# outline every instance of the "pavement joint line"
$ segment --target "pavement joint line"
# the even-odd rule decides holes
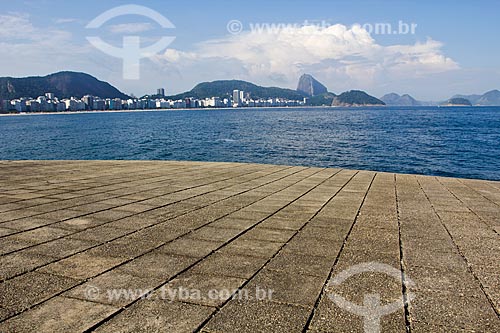
[[[340,169],[339,170],[324,180],[319,184],[305,192],[289,203],[281,208],[277,211],[263,218],[251,227],[243,231],[239,234],[235,236],[215,250],[206,256],[202,258],[197,262],[183,272],[179,273],[179,275],[187,271],[193,267],[198,263],[204,260],[212,254],[226,246],[241,236],[255,228],[260,224],[280,211],[288,207],[301,198],[338,174],[344,170]],[[303,227],[296,231],[289,241],[284,244],[280,248],[273,256],[264,263],[262,267],[255,272],[249,279],[238,288],[235,292],[237,292],[246,286],[258,273],[264,269],[269,262],[279,254],[282,249],[289,243],[291,239],[303,229],[307,223]],[[197,332],[201,330],[211,318],[213,318],[219,310],[223,308],[231,299],[231,297],[219,306],[216,307],[217,311],[215,312],[200,325],[194,332]],[[290,187],[295,185],[303,181],[308,178],[312,177],[321,172],[328,169],[323,169],[305,178],[300,180],[296,183],[290,186]],[[287,188],[279,191],[273,194],[281,192]],[[347,182],[355,176],[353,175]],[[170,281],[174,279],[176,277],[172,277]],[[335,195],[341,191],[339,190]],[[264,198],[258,201],[264,200]],[[196,304],[194,303],[188,303],[191,304]],[[313,215],[316,216],[317,214]]]
[[[141,182],[139,183],[143,185],[162,183],[162,182],[175,180],[175,177],[173,178],[171,173],[167,179],[165,176],[157,176],[153,178],[161,178],[160,180],[150,181],[152,178],[147,177],[144,177],[139,180],[137,179],[125,182],[122,180],[127,177],[122,175],[116,178],[117,182],[100,186],[90,187],[85,190],[111,186],[109,185],[124,184],[130,184],[122,188],[129,188],[131,183]],[[193,168],[186,170],[182,168],[176,169],[173,170],[181,172],[174,172],[173,176],[180,175],[188,175],[192,173],[199,173],[200,169],[207,169],[211,171],[208,166],[204,166],[197,169]],[[7,211],[5,212],[11,212],[17,210],[21,210],[26,208],[30,208],[45,205],[44,203],[36,205],[29,207],[25,207]],[[89,196],[84,194],[74,198],[58,200],[58,202],[73,200],[79,198]],[[109,193],[116,191],[118,189],[113,189],[100,192],[93,193],[93,195]],[[225,170],[231,169],[228,165],[226,168],[222,168],[213,170],[215,172],[221,172]],[[83,191],[80,189],[78,190],[70,190],[65,193],[70,193],[75,192],[77,193]],[[123,194],[113,198],[118,198],[124,196],[131,195],[129,194]],[[68,209],[81,206],[82,205],[72,206],[64,209]],[[13,203],[29,200],[32,199],[22,199],[22,200],[14,202]],[[50,194],[45,197],[49,197],[54,194]],[[9,222],[13,220],[5,221],[1,222]],[[134,175],[134,172],[129,174]],[[144,180],[149,180],[145,183]],[[156,187],[154,190],[161,187]],[[235,168],[241,167],[240,165]],[[107,178],[106,176],[101,178]],[[140,191],[134,193],[140,193]],[[99,202],[100,200],[94,201]],[[198,179],[203,179],[203,177]],[[153,172],[153,174],[157,172]],[[57,211],[61,209],[55,210]]]
[[[28,216],[29,217],[34,217],[48,213],[55,212],[61,210],[69,209],[80,206],[101,201],[102,200],[96,200],[98,201],[86,203],[79,205],[74,206],[61,209],[57,209],[53,211],[50,211],[42,213],[36,215]],[[16,211],[17,210],[22,210],[28,208],[39,207],[47,204],[43,203],[37,205],[15,209],[4,212],[3,213]],[[83,195],[76,197],[67,199],[63,199],[56,201],[59,203],[84,197],[85,197],[89,196],[84,194]],[[116,190],[110,190],[108,191],[98,192],[94,193],[94,195],[103,194],[115,191]],[[147,184],[151,184],[160,183],[165,181],[167,180],[159,180],[161,181],[156,181],[145,183]],[[3,221],[0,224],[0,225],[6,222],[9,222],[21,219],[24,219],[22,218],[18,218],[13,220]],[[96,188],[108,186],[109,185],[106,185],[102,186],[98,186],[94,188]],[[121,196],[113,197],[114,198],[118,198],[122,196],[128,196],[126,195],[119,195]],[[78,192],[81,190],[77,190],[75,191],[68,191],[71,192]],[[124,182],[127,183],[131,183],[136,181],[131,181],[129,182]],[[49,204],[53,204],[56,202],[51,202],[53,203],[49,203]],[[53,194],[46,196],[49,197]],[[161,178],[160,176],[156,178]],[[139,193],[141,192],[137,192],[135,193]],[[26,200],[22,200],[20,201],[24,201]]]
[[[491,307],[498,317],[500,317],[500,314],[496,307],[494,302],[489,295],[485,290],[485,288],[480,280],[472,269],[466,257],[459,247],[456,242],[445,223],[442,220],[434,205],[430,199],[427,193],[421,184],[418,178],[416,177],[417,182],[420,188],[423,192],[427,200],[430,204],[433,210],[433,212],[437,217],[441,224],[444,228],[451,239],[456,249],[465,263],[467,270],[473,277],[478,284],[482,292],[488,301]],[[439,184],[449,191],[437,178],[435,178]]]
[[[135,258],[126,261],[121,264],[103,272],[102,272],[94,277],[87,279],[80,284],[77,285],[72,288],[71,288],[51,297],[37,304],[30,307],[30,308],[23,311],[9,318],[4,319],[7,320],[20,314],[40,304],[60,295],[65,292],[74,288],[86,282],[90,279],[94,278],[120,266],[125,264],[141,256],[151,252],[152,251],[153,251],[159,247],[163,246],[165,244],[163,244]],[[106,243],[96,245],[96,246],[89,248],[86,249],[77,253],[75,253],[69,256],[53,262],[56,262],[83,252],[90,250],[94,248],[105,244],[109,242],[104,242]],[[115,240],[148,228],[150,227],[146,227],[132,232],[126,235],[117,238],[113,240]],[[265,176],[258,178],[262,178],[268,176],[272,174],[277,173],[288,170],[286,169],[284,170],[279,170]],[[294,175],[295,173],[290,174],[282,178],[284,178]],[[46,264],[35,269],[38,269],[47,265],[49,264]],[[177,216],[177,217],[182,216],[189,213],[188,211],[187,213]],[[303,169],[296,172],[297,173],[301,171],[303,171],[306,169]],[[221,201],[228,199],[229,198],[218,200]],[[174,240],[164,243],[166,244],[175,240],[174,238]],[[177,239],[183,236],[182,235],[176,238]],[[26,272],[22,274],[25,274],[29,272]],[[175,217],[171,218],[171,219],[175,218]],[[35,270],[30,270],[32,271],[36,270],[34,269]],[[204,207],[199,208],[200,209]],[[0,321],[1,322],[5,320]],[[253,180],[248,180],[251,181]],[[261,185],[264,186],[266,185]],[[165,221],[166,222],[169,220]]]
[[[409,298],[408,291],[406,286],[407,280],[406,267],[404,259],[403,246],[402,236],[401,229],[401,214],[399,205],[399,201],[397,185],[397,177],[394,173],[394,191],[395,193],[398,229],[399,246],[400,264],[401,273],[402,291],[403,301],[405,320],[406,332],[411,333],[412,330],[411,325],[411,320],[409,308]]]
[[[236,239],[242,234],[246,233],[249,229],[231,239],[209,253],[205,256],[199,259],[164,282],[156,287],[151,292],[157,291],[159,289],[182,274],[194,267],[209,256],[230,243]],[[94,331],[98,327],[111,320],[126,309],[130,307],[141,300],[139,297],[138,299],[119,309],[114,313],[94,325],[85,331],[85,333]],[[310,175],[300,179],[294,183],[285,187],[278,191],[269,194],[254,202],[258,202],[272,195],[283,191],[318,173],[328,169],[319,169],[319,170]],[[213,221],[205,224],[197,228],[177,237],[177,238],[157,247],[149,252],[149,253],[159,248],[164,245],[179,239],[191,233],[215,222],[233,213],[232,212]],[[312,170],[311,168],[305,168],[289,176],[293,176],[300,172]],[[269,217],[287,207],[292,203],[289,203],[276,212],[269,215]],[[251,204],[234,211],[236,212],[241,210],[251,205]],[[260,223],[268,218],[267,216],[258,223]],[[253,191],[256,188],[253,188],[247,191]],[[340,169],[337,173],[341,171]]]
[[[99,202],[101,200],[96,200],[96,201],[84,203],[83,204],[56,210],[43,213],[37,215],[29,216],[30,217],[37,216],[52,212],[79,207],[83,205]],[[88,195],[83,195],[75,198],[65,199],[60,200],[57,202],[62,202],[76,199],[80,197],[84,197]],[[161,181],[148,182],[145,184],[151,184],[162,183],[168,180],[159,180]],[[109,190],[111,191],[107,191],[94,193],[94,195],[109,193],[114,191],[116,190]],[[125,196],[132,195],[130,194],[123,194],[111,198],[111,199],[115,198],[119,198]],[[158,186],[160,187],[156,187],[152,188],[152,190],[160,188],[162,188],[162,186]],[[17,220],[20,218],[12,220],[4,221],[1,223]],[[132,194],[136,193],[140,193],[144,191],[139,191],[137,192],[133,192]],[[140,202],[138,201],[137,201],[133,203]],[[40,205],[44,205],[46,204],[42,204]],[[202,179],[204,178],[199,178]],[[52,204],[54,203],[49,203]]]
[[[139,212],[140,213],[133,213],[132,215],[107,222],[101,224],[97,226],[87,228],[83,230],[79,230],[73,233],[60,237],[44,242],[40,243],[4,254],[1,256],[11,254],[17,252],[40,245],[59,239],[65,238],[74,235],[78,233],[105,225],[109,223],[115,222],[123,219],[132,217],[140,214],[145,212]],[[158,206],[146,211],[146,212],[165,207],[200,196],[215,192],[235,185],[233,184],[226,187],[208,192],[200,194],[173,202],[166,205]],[[234,178],[230,178],[223,180],[215,181],[211,183],[205,184],[183,189],[169,193],[172,194],[184,191],[203,186],[215,183],[230,180]],[[69,218],[45,225],[28,230],[21,231],[15,234],[21,233],[56,224],[69,220],[76,218],[77,217],[72,217],[74,218]],[[82,217],[94,214],[94,213],[107,211],[111,209],[107,209],[77,216]],[[254,173],[261,172],[259,171],[255,171],[249,173],[243,174],[237,177],[245,176]],[[266,176],[283,171],[284,170],[278,170],[278,171],[271,173]],[[4,236],[5,237],[12,236],[12,234]],[[260,177],[256,179],[263,178]],[[287,168],[289,169],[293,167]],[[166,220],[170,220],[170,218]]]
[[[125,179],[128,174],[132,175],[136,174],[132,172],[128,173],[126,173],[121,176],[116,178],[117,182],[88,188],[88,189],[95,188],[105,187],[119,184],[123,184],[123,179],[124,177]],[[12,203],[19,203],[25,201],[29,201],[32,199],[19,199],[21,200],[9,202]],[[59,194],[66,193],[78,192],[81,190],[70,190],[62,192]],[[45,196],[39,197],[41,198],[45,198],[53,196],[55,194],[50,194]],[[44,204],[39,204],[31,206],[25,208],[30,208],[39,206]],[[19,209],[12,209],[4,212],[9,212],[14,211]],[[181,170],[185,171],[185,169],[180,167],[179,168],[174,170]],[[45,191],[43,190],[38,190],[33,193]],[[131,180],[133,181],[125,182],[126,183],[133,182],[137,180]],[[69,199],[64,199],[61,201],[67,200],[71,200]],[[87,195],[83,195],[80,197],[84,197]],[[97,192],[100,193],[107,193],[105,192]],[[110,178],[104,177],[101,178],[105,178],[109,179]],[[145,177],[144,179],[150,179],[146,177]],[[157,176],[160,177],[166,177],[164,176]]]
[[[54,222],[44,225],[21,231],[8,235],[0,236],[0,239],[25,232],[34,230],[53,225],[70,220],[83,217],[97,213],[100,213],[115,209],[132,204],[135,204],[152,199],[185,191],[191,190],[196,188],[214,184],[221,182],[230,180],[235,178],[234,177],[225,179],[213,181],[213,182],[182,189],[167,193],[168,194],[163,194],[146,199],[139,200],[131,203],[128,203],[114,207],[83,214],[75,217],[67,218]],[[142,212],[136,213],[131,213],[132,215],[122,218],[115,220],[116,221],[134,216],[143,213],[155,210],[156,209],[165,207],[183,201],[191,199],[200,195],[197,195],[197,196],[192,197],[162,206],[158,206]],[[77,207],[98,202],[102,200],[97,201],[67,208],[55,210],[56,211],[46,212],[51,213],[59,211],[63,211]],[[2,227],[2,224],[26,218],[30,218],[46,214],[46,213],[41,213],[41,214],[8,221],[0,222],[0,227]],[[261,170],[243,174],[235,177],[239,177],[249,175],[253,173],[261,172]],[[19,251],[18,250],[3,254],[4,255]],[[201,195],[207,194],[213,192],[206,192]],[[34,246],[46,243],[45,242],[34,245]],[[115,197],[110,199],[116,199],[121,197]],[[82,229],[77,232],[83,231]],[[157,188],[163,188],[161,186]],[[135,192],[140,194],[141,192]],[[62,237],[58,238],[55,239],[64,238]]]
[[[137,181],[137,179],[125,182],[125,184],[130,184],[127,186],[122,188],[126,188],[130,186],[131,183],[139,182],[144,185],[151,184],[161,183],[167,181],[171,181],[175,179],[171,177],[172,175],[171,173],[168,178],[165,179],[165,176],[158,176],[152,178],[160,178],[160,180],[151,181],[151,177],[144,177]],[[194,169],[189,169],[187,170],[179,168],[181,169],[174,169],[174,171],[181,171],[179,172],[174,172],[173,175],[188,175],[194,172],[199,173],[200,170]],[[72,200],[79,198],[85,197],[88,195],[84,194],[74,198],[58,200],[60,202]],[[121,180],[116,183],[112,183],[111,185],[122,184],[124,183],[123,180],[126,176],[121,176],[116,180]],[[41,206],[46,204],[40,204],[29,207],[25,207],[17,209],[6,211],[7,212],[28,208],[36,207]],[[117,190],[115,189],[105,191],[93,193],[93,195],[100,194],[109,193]],[[105,185],[92,187],[86,189],[86,190],[110,186],[110,184]],[[221,172],[225,170],[230,169],[230,166],[221,170],[217,169],[214,171],[219,171]],[[80,190],[71,190],[66,192],[80,192],[83,190],[79,189]],[[22,201],[29,200],[31,199],[24,199],[16,202],[15,203]],[[50,194],[45,197],[51,197],[54,194]],[[118,197],[125,196],[128,194],[116,196]],[[203,168],[207,169],[208,165]],[[144,182],[147,178],[148,181]],[[8,221],[2,221],[5,222],[10,222]],[[133,175],[135,173],[130,173]],[[77,205],[77,207],[82,205]],[[97,202],[101,200],[97,200]],[[140,192],[135,193],[141,193]]]
[[[470,211],[475,215],[491,230],[498,235],[499,235],[497,231],[488,224],[486,222],[483,217],[482,217],[478,214],[462,200],[446,186],[439,181],[440,180],[436,178],[439,183],[443,186],[458,200]],[[475,192],[482,197],[488,201],[494,204],[500,208],[500,204],[490,199],[478,191],[464,183],[459,179],[457,180],[464,186]]]
[[[96,245],[49,263],[37,267],[33,269],[0,281],[0,283],[7,281],[16,277],[33,271],[59,261],[66,259],[70,257],[92,249],[106,244],[121,238],[129,236],[133,234],[151,227],[165,223],[171,220],[201,209],[205,208],[233,197],[240,194],[236,194],[209,204],[179,215],[171,217],[156,224],[132,231],[131,232],[105,242]],[[73,233],[54,239],[4,254],[0,257],[15,253],[57,240],[66,238],[87,230],[89,230],[103,226],[107,224],[141,214],[140,212],[133,215],[104,223],[97,226],[86,228],[88,229],[79,230]],[[200,196],[216,192],[236,185],[232,183],[232,185],[206,193],[201,194],[174,202],[160,207],[156,207],[152,210],[165,207]],[[292,167],[285,169],[281,169],[277,171],[269,173],[263,176],[241,183],[241,184],[258,179],[270,176],[276,173],[282,172],[292,168]],[[55,222],[56,223],[64,222],[66,220]],[[303,171],[300,170],[296,172]]]
[[[151,252],[190,233],[190,231],[170,241],[164,243],[134,258],[127,260],[120,264],[102,272],[95,276],[87,279],[69,289],[65,290],[50,297],[38,303],[34,304],[28,308],[20,312],[2,320],[0,320],[0,323],[4,322],[34,308],[58,296],[83,284],[96,277],[106,273],[127,263]],[[312,169],[310,168],[302,168],[302,169],[287,175],[280,178],[258,186],[244,192],[233,195],[217,202],[225,200],[270,184],[283,179],[294,176],[298,173]],[[52,263],[57,262],[70,257],[84,252],[105,244],[109,242],[105,242],[71,255],[65,258],[52,262]],[[153,226],[149,226],[114,239],[115,240],[152,227]],[[176,277],[186,271],[197,263],[205,258],[205,257],[199,260],[195,263],[173,277],[170,280]],[[163,224],[174,218],[186,215],[193,211],[190,211],[162,222],[154,225]],[[295,168],[293,167],[288,167],[283,170],[279,170],[271,173],[270,175],[286,171]],[[292,184],[279,191],[270,194],[264,197],[265,198],[286,189],[295,184]],[[16,276],[19,276],[34,271],[51,263],[50,263]],[[195,230],[199,229],[210,223],[217,221],[219,219],[216,220],[201,226]],[[219,218],[220,219],[233,213],[233,212]],[[244,209],[246,206],[237,210],[238,211]],[[202,206],[201,208],[193,210],[194,211],[204,208]],[[257,179],[266,177],[268,175],[261,177],[255,179]],[[253,181],[253,179],[245,182]],[[296,182],[296,183],[300,182],[302,179]],[[2,283],[6,281],[5,279]],[[235,186],[234,185],[228,187]],[[261,199],[257,201],[263,200]],[[108,223],[114,222],[112,221]]]
[[[201,195],[207,194],[212,192],[207,192],[191,197],[187,198],[161,206],[158,206],[142,212],[131,212],[130,211],[131,215],[112,221],[100,224],[99,226],[91,227],[83,230],[79,230],[74,233],[70,234],[50,240],[49,241],[40,243],[4,254],[5,255],[20,251],[21,250],[46,243],[54,240],[62,238],[87,230],[94,228],[113,222],[123,219],[132,217],[139,214],[155,210],[155,209],[162,208],[187,200],[194,198]],[[36,227],[29,229],[23,230],[7,235],[1,236],[0,238],[8,237],[30,231],[54,225],[70,220],[108,211],[132,204],[127,202],[127,204],[121,205],[115,207],[109,208],[103,210],[99,210],[89,213],[84,213],[75,217],[67,218],[57,221]],[[195,187],[186,188],[171,192],[165,195],[177,193],[189,190],[199,187],[201,187],[232,179],[232,178],[229,179],[221,180],[206,184],[194,186]],[[134,202],[132,203],[135,204],[145,201],[163,196],[162,195]],[[75,207],[70,207],[72,208],[60,209],[64,211]],[[6,223],[13,221],[5,221]],[[24,218],[30,218],[29,216]]]
[[[461,183],[464,186],[470,189],[490,202],[494,204],[500,208],[500,203],[497,202],[492,200],[476,189],[465,183],[464,183],[462,179],[457,179],[457,181]],[[486,184],[489,186],[495,188],[489,184]],[[497,190],[499,189],[494,188]]]
[[[500,186],[496,186],[490,181],[486,182],[485,182],[488,186],[492,187],[496,192],[500,191]]]
[[[334,270],[346,245],[347,242],[358,219],[362,207],[371,188],[377,173],[374,173],[368,186],[365,192],[362,200],[357,210],[356,215],[344,239],[340,249],[333,263],[327,278],[318,297],[310,314],[304,327],[302,332],[306,333],[310,327],[312,321],[322,299],[323,299],[327,286],[333,275]]]
[[[485,220],[470,207],[457,195],[447,186],[440,181],[437,177],[433,178],[448,192],[458,201],[470,212],[476,216],[481,222],[485,227],[494,233],[498,234]],[[487,197],[483,197],[489,201],[490,201]],[[436,210],[436,214],[438,214],[439,216],[439,214]],[[430,202],[430,197],[429,200]]]
[[[301,231],[305,228],[310,221],[320,213],[329,202],[340,193],[343,188],[349,184],[352,179],[360,172],[356,171],[329,199],[328,201],[323,204],[311,218],[298,230],[294,234],[272,257],[265,262],[263,266],[254,273],[238,290],[240,290],[250,283],[250,281],[262,271],[286,246]],[[218,307],[216,312],[212,313],[204,322],[202,322],[194,332],[198,332],[202,331],[204,326],[221,311],[223,307],[227,305],[231,300],[230,298]],[[337,172],[326,179],[315,187],[316,188],[320,186],[340,173],[344,169],[342,169]],[[301,197],[300,197],[293,201],[294,202],[298,200],[305,195],[313,190],[314,188],[303,194]],[[259,224],[266,220],[269,216],[261,221]],[[257,225],[253,227],[254,229]]]
[[[443,182],[438,179],[438,177],[432,177],[435,179],[444,187],[445,187],[450,194],[453,194],[454,197],[458,199],[470,210],[473,210],[467,205],[466,205],[464,200],[460,199],[460,196],[453,191],[453,188],[458,189],[458,191],[466,189],[470,192],[476,194],[476,196],[480,196],[481,197],[492,204],[500,208],[500,204],[493,200],[492,200],[479,191],[475,188],[465,183],[460,179],[451,179],[456,182],[453,184],[449,184],[452,186],[451,187],[442,183]]]

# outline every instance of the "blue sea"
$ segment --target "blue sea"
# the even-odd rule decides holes
[[[248,162],[322,167],[333,167],[431,175],[500,180],[500,107],[459,107],[455,108],[421,107],[386,107],[382,108],[315,108],[207,110],[64,114],[50,115],[25,115],[0,117],[0,160],[61,160],[175,160]]]

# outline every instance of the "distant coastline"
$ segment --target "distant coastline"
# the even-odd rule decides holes
[[[39,115],[61,115],[84,114],[111,113],[126,113],[149,112],[167,112],[190,111],[207,111],[205,112],[224,110],[242,111],[249,110],[261,110],[263,109],[268,110],[291,109],[324,109],[328,108],[337,109],[361,108],[356,106],[350,107],[315,106],[285,106],[281,107],[248,107],[228,108],[230,107],[222,108],[175,108],[153,109],[145,109],[123,110],[100,110],[72,111],[50,112],[34,112],[12,113],[0,113],[0,117],[5,116],[16,116]],[[382,106],[367,106],[368,108],[373,107],[384,107]]]
[[[322,110],[326,109],[339,110],[382,109],[392,110],[409,109],[421,110],[426,108],[433,109],[445,109],[458,108],[462,109],[473,108],[498,108],[500,111],[500,106],[496,106],[476,105],[472,106],[456,105],[442,105],[420,106],[404,106],[382,105],[360,105],[358,106],[295,106],[273,107],[249,107],[227,108],[183,108],[175,109],[171,108],[167,109],[146,109],[124,110],[74,111],[48,112],[34,112],[12,113],[0,113],[0,117],[23,116],[63,115],[92,114],[119,113],[141,113],[146,112],[150,113],[159,112],[172,112],[195,111],[206,111],[204,112],[231,110],[236,112],[241,111],[254,110],[292,110],[315,109]]]
[[[7,113],[11,112],[35,114],[66,114],[86,112],[111,112],[118,111],[167,110],[236,108],[243,109],[251,108],[336,107],[352,107],[407,106],[489,106],[500,105],[500,90],[492,90],[481,95],[456,95],[443,102],[420,101],[407,94],[400,95],[393,92],[377,98],[361,90],[351,90],[338,94],[328,91],[328,88],[309,74],[302,74],[296,89],[259,86],[250,82],[238,80],[223,80],[199,83],[192,90],[166,97],[164,88],[158,89],[156,95],[146,95],[142,97],[129,96],[121,92],[110,84],[85,73],[64,71],[43,77],[10,78],[0,77],[0,109]]]

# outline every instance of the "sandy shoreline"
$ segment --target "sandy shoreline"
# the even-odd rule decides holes
[[[126,110],[112,110],[90,111],[75,111],[53,112],[34,112],[18,113],[0,114],[0,117],[5,116],[15,116],[48,115],[62,115],[85,114],[108,113],[124,113],[147,112],[164,112],[187,111],[204,111],[211,112],[209,111],[230,110],[269,110],[292,109],[324,109],[328,108],[337,109],[358,109],[362,107],[344,107],[322,106],[290,106],[288,107],[249,107],[227,108],[192,108],[170,109],[148,109]],[[387,106],[363,106],[369,108],[384,108]]]
[[[158,112],[177,111],[200,110],[225,110],[223,109],[211,109],[195,108],[189,109],[185,108],[185,109],[154,109],[122,110],[111,110],[89,111],[75,111],[53,112],[30,112],[22,113],[4,114],[0,114],[0,116],[16,116],[49,115],[63,115],[86,114],[90,114],[113,113],[125,113],[148,112]]]
[[[258,109],[257,108],[250,108],[239,108],[235,109],[231,108],[193,108],[171,109],[148,109],[126,110],[112,110],[90,111],[75,111],[53,112],[32,112],[20,113],[0,114],[0,116],[20,116],[43,115],[62,115],[85,114],[89,114],[112,113],[125,113],[148,112],[164,112],[187,111],[207,111],[230,110],[237,110]],[[296,108],[298,107],[275,107],[271,109],[284,109]],[[310,108],[315,108],[314,106]],[[268,109],[272,108],[265,108]]]

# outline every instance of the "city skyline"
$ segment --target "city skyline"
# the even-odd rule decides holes
[[[122,75],[122,61],[105,54],[94,48],[86,39],[90,32],[84,27],[93,19],[107,10],[128,3],[123,1],[112,1],[101,3],[94,1],[68,3],[57,0],[45,0],[16,3],[5,3],[1,12],[0,35],[2,39],[0,76],[20,77],[47,74],[63,70],[71,70],[87,72],[113,84],[126,93],[141,96],[163,86],[167,95],[188,91],[199,82],[227,79],[239,79],[265,86],[276,86],[296,89],[296,79],[303,73],[311,73],[335,93],[353,89],[364,90],[377,97],[390,92],[408,93],[420,100],[443,100],[455,94],[474,94],[500,88],[500,60],[495,56],[500,46],[491,43],[500,24],[493,19],[500,5],[492,1],[479,1],[474,3],[393,1],[374,4],[364,0],[354,4],[344,1],[309,1],[288,6],[281,0],[270,3],[258,1],[249,6],[241,3],[220,1],[208,4],[197,0],[183,4],[171,1],[144,1],[140,4],[159,12],[170,20],[176,28],[167,30],[156,27],[156,23],[143,17],[129,16],[112,20],[98,32],[105,41],[118,45],[124,35],[139,34],[146,45],[152,44],[165,34],[176,37],[174,42],[151,59],[142,59],[140,80],[123,80]],[[367,31],[378,24],[390,24],[396,28],[415,25],[415,31],[396,34]],[[241,31],[232,31],[229,22],[241,22]],[[278,28],[258,32],[250,31],[256,27]],[[288,24],[285,29],[280,29],[280,24]]]
[[[300,100],[294,100],[282,98],[250,98],[249,93],[235,89],[232,95],[225,98],[216,96],[205,98],[199,98],[189,97],[182,99],[166,99],[164,88],[158,88],[156,97],[146,96],[141,98],[131,97],[126,100],[119,98],[102,98],[98,96],[86,95],[81,98],[73,96],[69,98],[59,98],[53,93],[47,92],[43,96],[33,97],[26,97],[9,100],[2,100],[0,106],[0,112],[13,112],[22,113],[29,112],[33,113],[38,112],[69,112],[92,111],[114,111],[127,110],[131,111],[148,110],[191,109],[218,108],[238,108],[243,107],[247,108],[262,107],[289,107],[304,106],[307,102],[307,98]]]

